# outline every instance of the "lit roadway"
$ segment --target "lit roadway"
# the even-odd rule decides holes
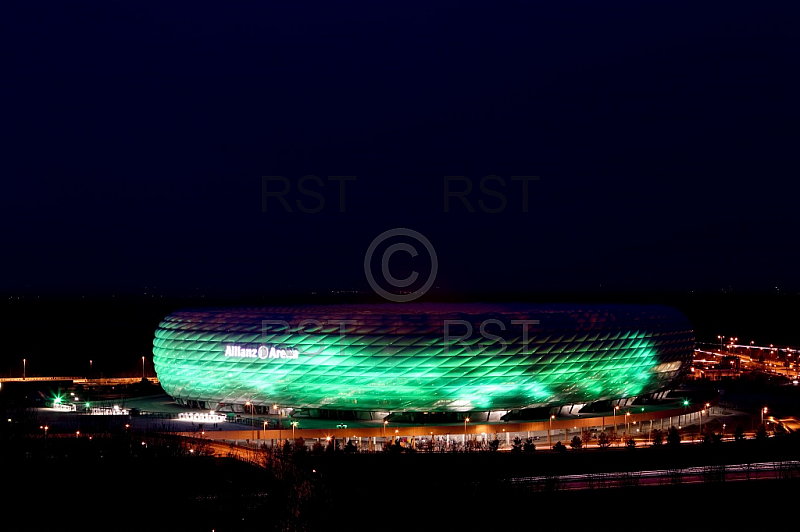
[[[577,490],[594,489],[600,487],[620,487],[633,484],[637,486],[656,486],[669,484],[678,479],[681,484],[692,484],[709,482],[717,473],[721,482],[787,478],[800,475],[800,461],[787,461],[785,462],[768,462],[719,466],[694,467],[672,470],[657,470],[592,474],[565,475],[554,477],[522,477],[510,479],[513,485],[545,486],[556,478],[560,489],[569,490]]]
[[[234,458],[241,461],[252,463],[259,465],[264,465],[261,459],[262,454],[258,450],[251,447],[247,447],[225,443],[214,442],[209,440],[204,440],[201,444],[206,446],[215,455]]]
[[[738,358],[743,369],[757,369],[761,371],[782,374],[788,377],[793,377],[797,378],[800,373],[800,363],[796,360],[800,354],[800,350],[787,347],[763,346],[732,343],[721,344],[698,343],[709,346],[714,346],[714,350],[695,349],[695,354],[709,355],[716,357],[734,356]],[[756,353],[766,354],[765,360],[760,362],[752,357]],[[708,360],[694,360],[698,362],[719,363],[712,358]]]
[[[7,382],[37,382],[60,381],[70,381],[75,384],[94,385],[125,384],[134,384],[142,381],[141,377],[131,378],[105,378],[89,379],[84,377],[72,376],[44,376],[42,377],[10,377],[0,378],[0,383]],[[158,384],[158,379],[154,377],[146,377],[151,383]]]
[[[580,490],[632,486],[660,486],[674,483],[689,484],[703,483],[715,480],[724,482],[776,479],[800,476],[800,461],[785,461],[783,462],[764,462],[748,464],[738,464],[721,466],[693,467],[671,470],[656,470],[549,476],[520,477],[509,479],[513,486],[525,487],[546,486],[555,479],[562,490]],[[266,465],[263,459],[264,455],[255,449],[241,446],[208,441],[203,444],[215,455],[225,456],[262,466]]]

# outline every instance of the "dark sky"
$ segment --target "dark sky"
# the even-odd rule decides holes
[[[405,227],[425,235],[435,250],[439,269],[431,293],[458,294],[609,290],[798,292],[798,179],[799,9],[788,2],[762,5],[738,1],[707,5],[630,2],[510,3],[438,2],[386,4],[382,2],[252,3],[243,6],[218,3],[32,2],[2,7],[4,111],[0,292],[8,296],[111,294],[302,294],[335,290],[371,291],[364,270],[365,252],[379,233]],[[429,275],[431,259],[417,241],[418,257],[397,251],[390,263],[395,278],[419,271],[416,290]],[[262,176],[285,176],[290,214],[277,197],[263,197]],[[465,176],[450,184],[453,191],[472,183],[471,214],[459,198],[444,198],[445,176]],[[511,176],[539,176],[528,183],[527,212],[523,209],[522,183]],[[328,176],[349,176],[341,206],[339,183]],[[487,175],[486,188],[505,194],[506,203],[479,188]],[[319,196],[301,194],[298,184],[307,174],[306,188]],[[269,190],[281,190],[284,182],[272,179]]]

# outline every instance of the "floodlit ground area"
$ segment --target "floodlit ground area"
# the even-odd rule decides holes
[[[338,440],[343,444],[352,439],[360,450],[379,450],[388,442],[399,440],[404,447],[427,448],[432,445],[450,450],[454,444],[463,444],[464,439],[474,443],[487,445],[494,439],[499,440],[499,450],[511,450],[515,438],[531,438],[538,449],[548,449],[558,441],[568,446],[575,436],[581,437],[583,447],[599,447],[598,436],[603,428],[610,433],[616,420],[619,439],[611,445],[621,446],[632,437],[639,446],[650,443],[654,430],[666,431],[671,425],[679,428],[683,442],[700,442],[701,424],[706,432],[710,430],[731,440],[739,426],[752,438],[760,422],[758,417],[726,407],[712,406],[700,414],[696,412],[636,423],[628,421],[625,415],[606,412],[589,415],[560,415],[552,431],[548,431],[549,421],[531,419],[532,423],[472,420],[468,423],[441,423],[426,425],[393,422],[384,424],[383,420],[345,420],[302,418],[257,415],[250,419],[246,413],[239,416],[240,423],[229,421],[225,414],[207,412],[178,405],[165,393],[103,402],[109,412],[120,414],[101,416],[103,423],[82,412],[57,411],[51,408],[39,408],[36,412],[41,423],[50,425],[50,434],[90,430],[94,427],[125,425],[133,431],[162,431],[192,434],[209,439],[242,445],[263,444],[273,446],[285,439],[304,438],[308,445],[331,438]],[[648,411],[658,415],[659,410],[675,409],[676,403],[670,402],[656,406],[647,406]],[[793,418],[786,418],[787,429],[799,426]],[[563,427],[570,420],[582,422],[584,426]],[[280,421],[281,430],[260,430],[268,426],[277,427]]]

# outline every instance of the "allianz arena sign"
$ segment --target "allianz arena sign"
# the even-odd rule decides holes
[[[276,348],[275,346],[261,346],[257,348],[249,348],[236,345],[226,345],[225,357],[242,358],[256,358],[264,360],[269,359],[299,359],[299,351],[295,349]]]

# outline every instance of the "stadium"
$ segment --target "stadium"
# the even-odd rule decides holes
[[[574,404],[582,404],[651,395],[664,390],[690,369],[695,339],[688,320],[674,308],[652,305],[419,304],[381,304],[253,308],[187,309],[168,315],[157,328],[153,345],[154,365],[162,388],[181,405],[224,412],[241,412],[253,407],[267,413],[273,404],[296,412],[321,410],[410,413],[501,412]]]

